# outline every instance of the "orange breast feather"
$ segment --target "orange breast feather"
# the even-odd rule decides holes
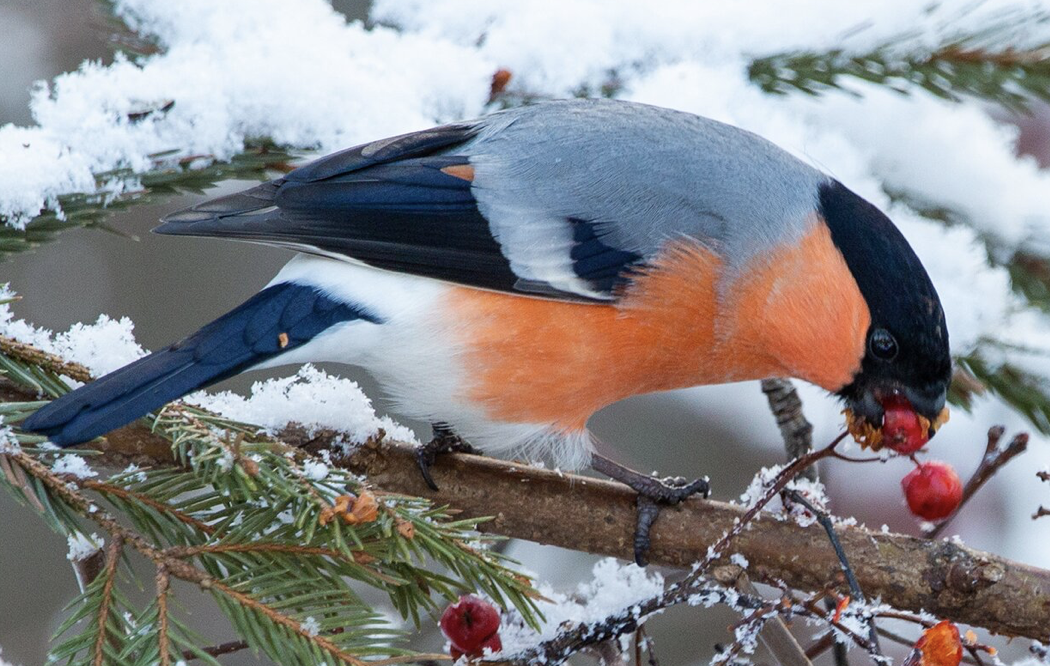
[[[750,266],[731,284],[723,285],[723,263],[715,253],[693,242],[672,243],[615,306],[561,302],[455,287],[447,312],[461,348],[469,383],[465,397],[484,406],[491,418],[513,422],[546,423],[567,431],[582,429],[589,416],[604,406],[630,395],[690,386],[778,376],[795,376],[833,390],[849,382],[862,358],[870,314],[824,223],[816,222],[801,242],[782,248]]]

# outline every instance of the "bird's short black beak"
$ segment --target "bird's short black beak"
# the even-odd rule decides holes
[[[937,420],[946,404],[947,388],[943,383],[938,385],[917,389],[910,387],[902,389],[903,396],[909,401],[916,412],[932,422]]]
[[[934,433],[933,424],[937,423],[946,403],[947,387],[945,383],[937,383],[921,388],[896,386],[888,387],[872,387],[859,391],[847,399],[847,405],[854,414],[863,418],[874,427],[881,428],[883,424],[884,412],[883,402],[892,395],[901,395],[908,400],[915,412],[931,422],[930,438]]]

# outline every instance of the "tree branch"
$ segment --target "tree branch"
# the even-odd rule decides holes
[[[440,458],[433,470],[441,492],[429,491],[418,474],[411,445],[385,443],[365,445],[341,462],[353,471],[366,476],[377,489],[426,497],[461,510],[464,517],[493,516],[481,529],[495,533],[625,559],[631,559],[634,493],[620,484],[471,455],[455,454]],[[842,525],[838,533],[866,593],[896,607],[913,611],[924,610],[954,621],[978,625],[1006,635],[1043,636],[1050,621],[1050,572],[945,541],[933,541]],[[836,577],[840,565],[819,526],[803,527],[764,516],[734,540],[732,549],[750,560],[749,575],[759,582],[781,581],[798,589],[819,590]],[[744,507],[694,498],[664,511],[652,531],[651,563],[685,568],[704,557],[707,551],[744,513]]]
[[[424,497],[460,510],[463,517],[492,516],[481,528],[492,533],[630,560],[635,497],[633,491],[620,484],[473,455],[453,454],[441,457],[432,469],[441,491],[427,489],[416,467],[414,446],[398,443],[367,443],[343,458],[334,443],[339,433],[322,431],[309,436],[302,428],[290,427],[279,435],[283,444],[314,450],[329,448],[340,465],[366,477],[376,490]],[[900,609],[929,612],[946,619],[976,625],[1004,635],[1043,638],[1050,619],[1050,572],[946,541],[934,541],[842,525],[839,535],[865,593]],[[732,550],[742,554],[750,561],[749,576],[757,582],[779,582],[803,590],[819,590],[835,579],[840,565],[819,526],[807,528],[763,515],[733,541]],[[710,545],[716,543],[744,513],[744,507],[695,498],[664,510],[652,531],[651,563],[685,568],[704,558]],[[123,428],[93,445],[104,453],[93,464],[123,466],[130,460],[155,466],[176,465],[169,443],[140,422]]]

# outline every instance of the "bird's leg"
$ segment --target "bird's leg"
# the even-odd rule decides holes
[[[694,479],[691,483],[682,477],[671,477],[659,478],[634,471],[600,454],[592,453],[591,462],[592,469],[632,488],[639,494],[636,500],[637,520],[634,538],[634,552],[635,562],[640,566],[647,565],[647,555],[650,545],[650,531],[663,505],[675,505],[696,493],[707,499],[711,490],[707,478]]]
[[[433,437],[429,442],[418,447],[416,453],[417,464],[424,480],[428,487],[434,491],[439,490],[430,473],[430,468],[439,454],[454,452],[469,453],[476,453],[472,446],[452,431],[451,427],[445,423],[432,423]]]

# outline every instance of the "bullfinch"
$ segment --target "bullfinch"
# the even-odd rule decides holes
[[[315,160],[276,180],[173,213],[155,231],[161,234],[231,238],[290,248],[299,252],[260,293],[194,334],[51,402],[23,424],[62,447],[91,440],[190,392],[250,369],[324,361],[359,365],[376,377],[404,414],[438,424],[436,443],[461,438],[486,454],[547,457],[563,468],[592,467],[629,483],[647,498],[673,503],[707,485],[658,479],[627,471],[595,453],[586,422],[594,412],[629,395],[686,387],[773,377],[797,377],[836,394],[870,429],[880,429],[886,400],[906,400],[917,414],[934,423],[941,413],[951,372],[948,333],[938,295],[918,258],[894,224],[879,210],[844,185],[752,133],[696,115],[635,103],[596,99],[540,103],[362,145]],[[420,453],[425,472],[434,452]]]

